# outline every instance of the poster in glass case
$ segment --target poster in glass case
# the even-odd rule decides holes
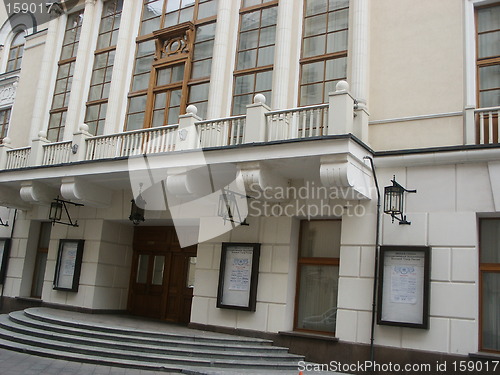
[[[83,254],[84,240],[60,240],[59,248],[56,266],[53,289],[78,292],[80,274]]]

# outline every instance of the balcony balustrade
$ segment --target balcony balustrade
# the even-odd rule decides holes
[[[499,123],[500,107],[493,107],[489,108],[477,109],[473,112],[475,113],[476,139],[476,144],[495,144],[499,143]]]

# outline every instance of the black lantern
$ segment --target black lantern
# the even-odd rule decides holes
[[[219,198],[218,212],[218,216],[223,218],[224,222],[228,221],[234,223],[246,226],[250,225],[246,221],[241,219],[241,215],[237,201],[237,197],[242,198],[250,198],[248,196],[234,192],[228,189],[223,189],[222,193]]]
[[[398,183],[396,181],[394,175],[391,186],[386,186],[384,189],[384,213],[391,215],[393,223],[394,219],[398,220],[400,225],[405,224],[412,224],[406,220],[406,215],[404,215],[404,193],[416,193],[416,190],[409,190],[403,187]]]
[[[131,200],[131,212],[129,218],[133,223],[135,225],[139,225],[141,221],[144,222],[145,220],[145,210],[144,208],[146,204],[146,202],[142,197],[140,193],[139,194],[136,200],[134,199]]]
[[[49,214],[49,219],[53,225],[56,223],[75,227],[79,227],[77,221],[73,222],[71,218],[68,210],[66,205],[69,204],[76,206],[83,206],[83,204],[76,203],[59,199],[60,198],[56,198],[51,204]],[[63,210],[65,211],[67,217],[69,222],[65,222],[61,221]]]

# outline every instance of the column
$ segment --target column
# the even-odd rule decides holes
[[[234,68],[235,52],[235,44],[234,39],[237,33],[237,25],[239,21],[238,12],[232,12],[232,6],[240,3],[232,0],[219,0],[219,4],[217,16],[217,24],[214,44],[211,77],[211,82],[208,101],[209,105],[207,113],[207,119],[220,118],[229,115],[232,91],[232,86],[227,83],[232,81],[231,76]]]

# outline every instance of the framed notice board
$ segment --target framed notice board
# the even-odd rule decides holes
[[[5,279],[8,262],[10,250],[10,239],[6,238],[0,238],[0,285],[3,285]]]
[[[218,289],[217,304],[217,308],[225,308],[252,311],[256,310],[256,299],[258,279],[260,248],[260,244],[252,243],[223,243],[222,247]]]
[[[78,290],[83,254],[84,240],[60,240],[53,286],[53,289],[57,290],[77,292]]]
[[[381,246],[379,269],[379,276],[377,322],[381,325],[387,325],[427,329],[429,324],[429,300],[430,278],[430,248],[421,246]]]

